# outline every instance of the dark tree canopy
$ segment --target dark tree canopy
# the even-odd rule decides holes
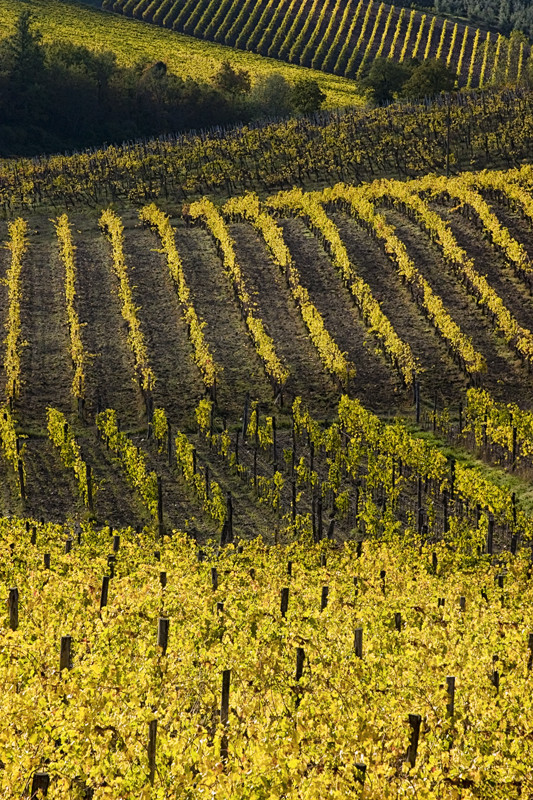
[[[456,74],[439,60],[429,59],[421,63],[416,60],[403,64],[387,59],[379,59],[374,61],[368,72],[362,81],[362,85],[367,91],[369,99],[377,104],[385,103],[401,97],[412,98],[436,95],[440,93],[453,91],[456,85]]]
[[[214,126],[222,126],[264,118],[291,115],[296,108],[299,112],[315,111],[325,97],[314,81],[306,82],[294,91],[282,76],[274,73],[258,81],[252,90],[250,74],[224,61],[209,83],[181,78],[169,72],[164,62],[140,63],[132,68],[119,67],[115,53],[96,51],[64,41],[44,44],[38,30],[33,26],[31,14],[25,9],[17,20],[14,33],[0,42],[0,157],[85,148],[109,142],[116,142]]]
[[[316,80],[305,78],[297,81],[294,85],[292,91],[292,100],[294,108],[302,114],[311,113],[320,109],[326,97],[320,88]]]
[[[430,11],[439,14],[451,14],[458,17],[465,18],[478,25],[495,27],[507,36],[513,30],[520,30],[533,39],[533,3],[529,0],[435,0],[431,2],[424,0],[400,0],[399,5],[410,8],[414,7]]]
[[[250,91],[251,85],[251,80],[250,75],[246,70],[240,69],[236,69],[227,61],[223,61],[219,69],[212,78],[212,85],[217,89],[232,96],[243,95]]]
[[[392,101],[397,94],[401,91],[403,85],[409,78],[411,74],[411,70],[408,65],[399,63],[390,59],[382,58],[375,60],[369,70],[362,82],[362,86],[368,91],[369,97],[374,103],[381,104]]]
[[[456,75],[454,71],[446,66],[443,62],[435,59],[430,59],[416,66],[412,69],[411,74],[407,80],[403,85],[401,91],[402,96],[412,98],[436,95],[441,92],[450,92],[455,88],[456,82]]]

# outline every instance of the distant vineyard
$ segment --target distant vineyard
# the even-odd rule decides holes
[[[65,207],[101,204],[126,200],[136,203],[173,196],[184,201],[206,194],[230,195],[251,190],[274,190],[282,187],[345,180],[357,183],[381,176],[407,177],[420,174],[500,166],[511,168],[530,157],[533,147],[533,91],[520,90],[461,93],[435,101],[366,110],[352,109],[338,113],[325,112],[320,115],[255,127],[234,128],[132,143],[77,154],[0,162],[0,205],[7,218],[17,208],[26,209],[43,204]]]
[[[193,36],[349,78],[359,78],[376,57],[386,57],[402,62],[414,59],[438,58],[456,72],[460,86],[483,88],[495,83],[515,84],[520,82],[526,61],[530,56],[530,46],[518,36],[507,39],[503,36],[419,12],[369,0],[246,0],[119,0],[103,0],[103,8],[159,25]]]

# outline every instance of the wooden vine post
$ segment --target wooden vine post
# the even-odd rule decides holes
[[[407,752],[407,760],[412,768],[415,766],[417,755],[420,731],[421,723],[421,716],[417,714],[409,714],[409,724],[411,728],[411,734],[410,741]]]
[[[156,763],[157,722],[157,719],[153,719],[149,724],[148,749],[148,756],[149,778],[150,784],[153,785],[155,777]]]
[[[224,670],[222,676],[222,690],[221,697],[220,720],[224,730],[221,741],[220,755],[223,762],[227,762],[228,758],[228,735],[227,730],[229,722],[229,698],[230,690],[231,670]]]
[[[35,800],[40,796],[45,797],[47,796],[50,783],[50,776],[44,772],[36,772],[33,774],[30,794],[30,800]],[[41,795],[38,795],[40,791]]]
[[[9,628],[14,631],[18,629],[19,619],[19,593],[18,588],[14,587],[9,590],[8,604],[9,620]]]

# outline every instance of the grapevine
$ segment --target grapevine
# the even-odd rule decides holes
[[[408,386],[412,384],[416,371],[416,363],[409,345],[399,338],[390,322],[373,296],[370,287],[358,276],[342,242],[336,227],[326,214],[317,196],[310,194],[304,194],[298,190],[291,191],[269,198],[268,205],[276,210],[285,209],[305,217],[313,229],[319,232],[330,249],[334,265],[340,274],[345,285],[351,293],[364,321],[372,330],[380,341],[384,349]]]
[[[209,390],[213,390],[220,367],[216,366],[210,349],[203,332],[206,323],[199,319],[191,299],[190,290],[187,284],[181,260],[176,246],[174,233],[168,217],[165,213],[157,208],[154,203],[143,208],[139,213],[141,219],[149,224],[158,232],[167,261],[170,273],[176,287],[179,300],[183,307],[183,314],[188,327],[189,337],[193,346],[194,358],[201,372],[205,385]]]
[[[326,328],[322,317],[310,299],[307,289],[302,286],[297,268],[284,241],[282,231],[271,217],[261,210],[257,196],[250,194],[240,198],[233,198],[225,204],[224,210],[226,214],[240,216],[248,220],[259,230],[280,270],[285,276],[293,298],[297,304],[304,322],[308,329],[310,337],[326,369],[343,384],[347,385],[349,378],[355,376],[355,369],[341,352]]]
[[[47,427],[50,440],[60,451],[61,459],[66,467],[73,470],[77,480],[80,494],[86,506],[90,505],[90,499],[87,475],[87,465],[82,456],[80,447],[71,428],[63,414],[57,409],[48,407],[47,412]],[[94,496],[98,489],[94,482],[91,488]]]
[[[6,280],[8,287],[8,313],[5,327],[7,334],[4,341],[5,351],[4,362],[5,384],[5,395],[10,402],[18,398],[21,388],[21,357],[20,350],[24,343],[21,339],[21,328],[20,305],[22,297],[21,280],[22,260],[28,246],[27,238],[28,226],[24,220],[19,218],[9,225],[9,240],[6,246],[11,251],[11,259]]]
[[[277,356],[273,341],[264,328],[262,321],[256,315],[254,305],[247,289],[241,269],[235,257],[234,246],[227,227],[220,213],[210,201],[205,198],[189,206],[188,212],[193,219],[202,219],[216,240],[222,254],[226,273],[231,282],[243,311],[245,322],[257,352],[265,365],[265,369],[275,388],[280,389],[287,380],[289,372]]]
[[[59,243],[61,256],[65,269],[65,293],[70,342],[70,353],[74,370],[71,392],[74,397],[81,400],[85,397],[85,370],[86,356],[81,335],[82,326],[80,322],[76,306],[76,277],[75,248],[72,240],[71,229],[65,213],[54,222]]]
[[[117,215],[110,210],[103,212],[100,218],[100,225],[103,231],[107,233],[110,239],[112,247],[113,267],[119,281],[119,292],[122,315],[128,325],[129,333],[129,343],[134,356],[135,368],[138,374],[141,387],[144,391],[152,391],[155,381],[155,376],[149,363],[145,340],[137,314],[138,310],[134,304],[133,297],[123,250],[124,234],[123,226]]]

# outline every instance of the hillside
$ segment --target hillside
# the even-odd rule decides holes
[[[84,461],[91,465],[95,482],[104,487],[96,502],[96,516],[117,524],[147,522],[157,510],[128,469],[128,439],[118,441],[99,422],[100,436],[94,426],[95,417],[106,408],[114,409],[122,430],[129,431],[144,454],[138,467],[163,476],[164,512],[168,525],[179,528],[190,515],[166,427],[191,436],[199,458],[226,491],[240,498],[235,511],[236,527],[268,529],[270,521],[253,510],[253,500],[226,463],[245,407],[254,399],[262,418],[277,414],[281,455],[294,399],[300,397],[318,421],[335,416],[341,389],[379,414],[413,414],[412,387],[417,386],[425,408],[449,408],[454,418],[469,386],[484,387],[496,403],[518,402],[527,410],[531,379],[528,368],[533,350],[533,309],[530,300],[532,244],[528,221],[528,193],[508,194],[519,180],[529,186],[530,169],[514,173],[472,173],[458,179],[434,178],[406,183],[377,182],[348,190],[340,184],[319,194],[280,193],[265,200],[264,212],[251,201],[228,200],[221,216],[208,201],[185,206],[185,215],[171,202],[170,226],[151,206],[142,212],[152,234],[131,209],[105,215],[77,208],[55,230],[48,213],[34,212],[2,225],[2,237],[9,245],[2,258],[5,283],[0,304],[8,333],[1,352],[4,368],[0,387],[10,410],[1,434],[4,449],[2,503],[5,514],[26,512],[59,520],[78,505],[75,474],[87,503]],[[202,396],[215,400],[213,423],[218,436],[228,426],[228,441],[210,450],[195,433]],[[82,451],[55,452],[46,416],[48,405],[62,413]],[[242,443],[241,457],[271,480],[273,470],[268,429],[262,446]],[[13,427],[27,437],[22,453],[26,503],[21,503]],[[165,409],[156,434],[146,440],[146,426],[155,409]],[[291,504],[289,479],[282,502]],[[429,206],[414,203],[421,192]],[[165,452],[159,454],[153,438],[160,440]],[[481,223],[487,240],[476,233]],[[483,193],[494,207],[482,204]]]
[[[361,78],[375,58],[386,57],[402,62],[417,59],[438,58],[456,72],[459,86],[483,88],[495,83],[515,84],[520,82],[531,49],[525,37],[507,39],[501,35],[429,14],[372,0],[229,0],[220,3],[216,0],[103,0],[103,8],[206,40],[353,79]]]
[[[0,161],[0,199],[4,214],[43,205],[55,210],[79,205],[97,208],[114,201],[139,203],[158,198],[173,199],[180,203],[206,195],[222,197],[254,189],[263,193],[293,186],[314,188],[330,184],[333,179],[360,182],[379,176],[410,177],[431,172],[444,173],[473,168],[513,167],[527,160],[533,147],[533,94],[529,90],[461,94],[416,104],[396,104],[388,108],[347,110],[341,113],[325,113],[279,123],[202,132],[137,142],[76,154]]]
[[[251,53],[243,53],[220,45],[198,41],[193,38],[145,25],[138,21],[107,14],[86,5],[55,0],[24,0],[23,7],[32,11],[37,29],[41,30],[45,41],[64,41],[86,46],[90,49],[108,49],[115,53],[120,64],[131,66],[139,62],[148,63],[163,59],[169,70],[179,76],[208,81],[220,66],[221,62],[228,59],[235,66],[248,70],[253,78],[273,72],[279,72],[292,82],[303,76],[316,78],[327,97],[325,105],[330,108],[361,103],[360,94],[352,82],[336,76],[328,76],[318,72],[311,72],[292,65],[283,66],[278,62],[260,57]],[[0,0],[0,37],[10,35],[22,7],[19,0]]]
[[[533,797],[531,731],[533,655],[533,165],[533,91],[488,89],[384,108],[351,108],[273,123],[142,140],[80,152],[0,161],[0,595],[6,600],[0,619],[0,713],[0,796],[5,800],[198,800],[413,800],[522,800]],[[114,48],[124,63],[164,58],[174,70],[212,69],[218,54],[235,52],[133,20],[51,0],[31,1],[44,36]],[[19,3],[0,0],[0,30],[9,30]],[[280,65],[246,54],[238,63],[259,71]],[[352,92],[351,83],[322,75],[332,91]]]
[[[5,688],[1,708],[7,723],[0,781],[6,800],[42,790],[47,798],[178,797],[207,787],[219,799],[249,796],[265,770],[269,790],[299,800],[340,792],[365,797],[409,796],[414,787],[431,800],[483,796],[517,800],[530,792],[529,687],[533,657],[530,544],[533,531],[533,411],[531,407],[533,344],[533,169],[522,169],[331,185],[319,191],[282,190],[260,200],[253,194],[179,204],[172,198],[154,203],[77,204],[67,213],[38,205],[0,222],[0,314],[7,334],[0,346],[0,513],[0,534],[5,555],[0,579],[7,602],[0,665]]]

